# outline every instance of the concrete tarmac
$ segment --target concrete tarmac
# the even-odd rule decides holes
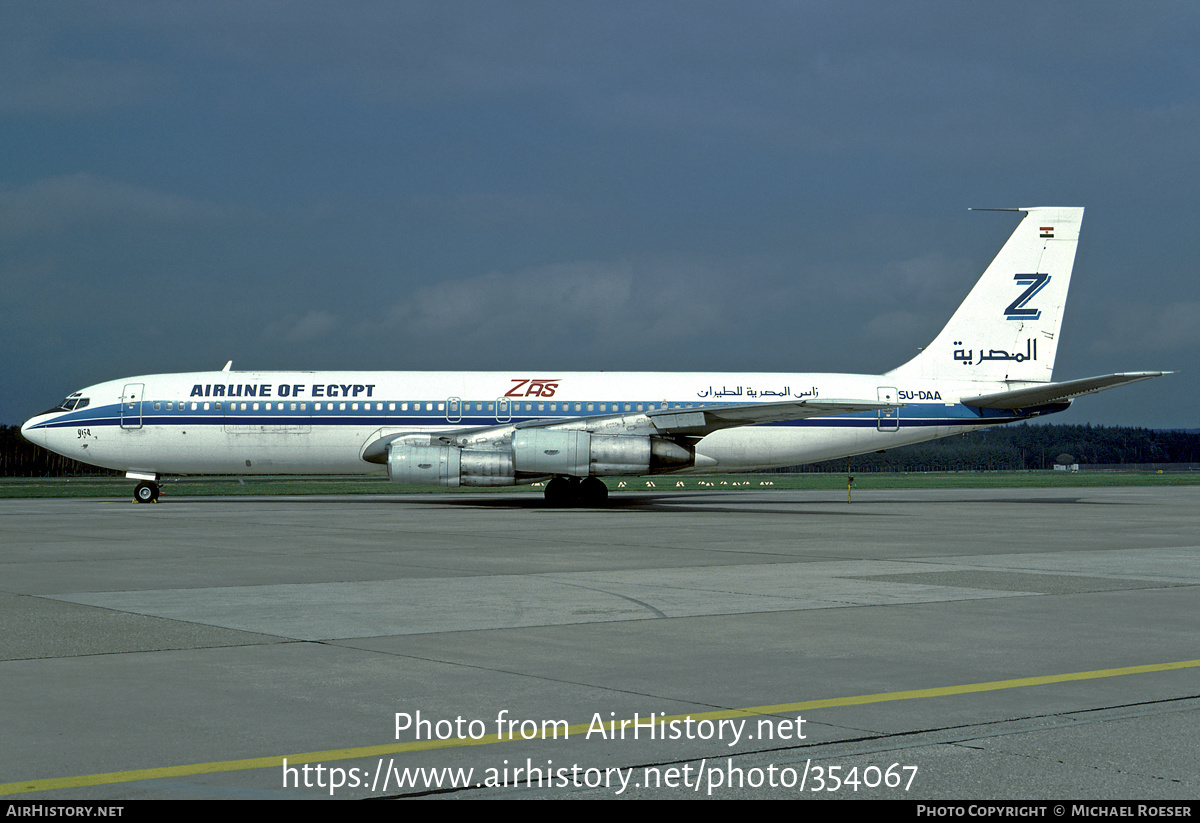
[[[530,494],[164,499],[157,506],[102,499],[0,500],[0,793],[17,799],[480,797],[769,797],[937,799],[1195,799],[1200,795],[1200,487],[1165,488],[859,491],[848,505],[843,493],[728,491],[615,494],[607,509],[546,509]]]

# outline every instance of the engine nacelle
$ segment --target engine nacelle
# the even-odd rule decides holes
[[[390,481],[401,483],[440,485],[448,487],[514,485],[516,481],[511,452],[505,451],[465,450],[449,445],[414,445],[394,444],[389,447],[387,463]]]
[[[387,466],[390,481],[401,483],[424,484],[458,487],[460,482],[461,450],[456,447],[444,445],[411,445],[393,444],[388,450]]]
[[[513,440],[514,467],[518,473],[563,475],[576,477],[647,474],[683,468],[694,463],[694,451],[676,443],[647,436],[595,435],[585,431],[530,429],[516,431]]]
[[[463,448],[445,444],[415,444],[398,440],[388,445],[386,462],[390,479],[396,483],[439,485],[449,487],[515,485],[557,475],[575,477],[649,474],[683,468],[694,464],[694,450],[674,442],[645,436],[626,436],[594,435],[585,431],[561,431],[532,429],[515,432],[511,450]]]

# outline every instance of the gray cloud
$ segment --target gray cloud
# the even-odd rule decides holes
[[[327,338],[339,328],[341,321],[334,315],[326,311],[312,309],[302,316],[290,315],[272,324],[263,331],[263,337],[268,340],[278,339],[290,344],[309,343]]]
[[[1183,301],[1169,304],[1157,303],[1153,304],[1137,303],[1124,305],[1119,312],[1111,314],[1107,321],[1107,333],[1093,341],[1092,350],[1099,355],[1127,354],[1130,350],[1170,355],[1176,358],[1192,359],[1188,353],[1200,347],[1200,301]]]
[[[21,237],[26,235],[57,232],[83,224],[121,225],[130,222],[162,224],[214,219],[223,216],[222,208],[183,196],[156,191],[84,172],[44,178],[20,187],[0,187],[0,237]]]
[[[733,290],[728,284],[722,289],[712,287],[721,281],[710,265],[663,259],[610,262],[584,261],[538,267],[511,273],[497,272],[418,288],[394,302],[382,317],[359,324],[358,333],[365,338],[396,337],[412,341],[437,341],[438,346],[474,351],[494,345],[520,345],[530,341],[554,347],[554,341],[560,341],[565,350],[594,349],[598,351],[655,345],[722,326],[721,291]]]
[[[0,162],[0,281],[15,285],[0,317],[0,342],[30,361],[7,363],[0,421],[45,406],[41,386],[222,363],[233,356],[241,367],[491,368],[519,362],[567,368],[885,370],[933,336],[1003,241],[1009,226],[963,213],[965,206],[1082,205],[1089,207],[1059,362],[1067,377],[1199,358],[1194,242],[1200,182],[1200,13],[1194,3],[757,3],[360,2],[58,3],[9,4],[0,34],[0,116],[5,117],[5,156]],[[1200,391],[1194,380],[1173,378],[1172,403],[1146,401],[1154,387],[1078,403],[1078,413],[1119,408],[1189,425]]]
[[[87,25],[89,15],[85,7],[72,6],[69,10],[60,8],[61,17],[43,14],[55,6],[48,2],[40,12],[20,4],[7,4],[4,10],[5,25],[0,28],[0,115],[68,117],[93,114],[136,106],[161,95],[167,87],[163,77],[151,63],[119,54],[102,55],[91,49],[80,49],[88,54],[74,53],[68,32]]]

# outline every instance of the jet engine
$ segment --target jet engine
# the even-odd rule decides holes
[[[508,449],[462,447],[449,444],[418,444],[397,440],[387,447],[387,466],[392,482],[449,486],[497,486],[521,484],[555,476],[575,477],[652,474],[681,469],[694,464],[695,450],[688,445],[652,436],[620,435],[598,435],[584,431],[535,429],[515,431]]]

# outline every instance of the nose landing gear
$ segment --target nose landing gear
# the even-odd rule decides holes
[[[134,502],[141,503],[157,503],[160,495],[160,489],[157,483],[153,481],[143,481],[138,483],[134,490]]]

